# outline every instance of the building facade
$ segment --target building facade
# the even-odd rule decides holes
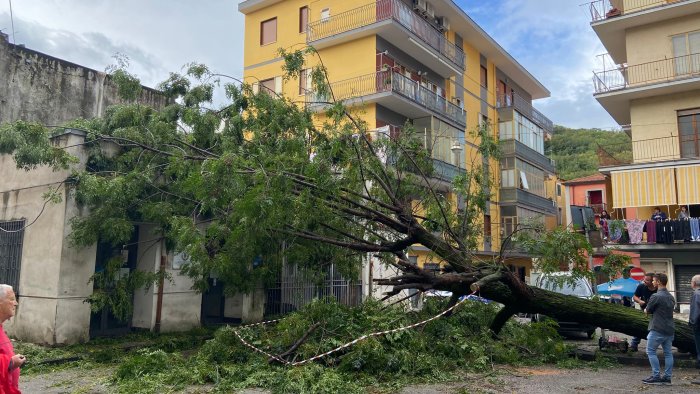
[[[502,241],[519,224],[531,219],[556,226],[558,212],[554,163],[544,155],[544,140],[552,131],[553,123],[531,105],[533,100],[549,96],[549,91],[466,14],[453,0],[286,0],[247,0],[239,3],[239,11],[245,15],[244,77],[257,90],[264,88],[316,107],[320,98],[315,95],[307,78],[283,80],[282,60],[277,49],[311,45],[317,50],[317,55],[307,57],[307,66],[312,67],[323,60],[335,98],[346,102],[373,128],[390,132],[408,123],[425,136],[425,148],[431,152],[437,177],[447,186],[453,177],[474,163],[483,164],[495,181],[492,198],[482,219],[484,230],[479,245],[479,253],[488,258],[498,251]],[[494,137],[502,141],[501,160],[481,161],[471,132],[486,123]],[[438,269],[440,265],[422,245],[413,245],[408,254],[419,266]],[[532,259],[514,251],[511,257],[513,267],[524,279],[529,275]],[[366,272],[365,281],[378,274],[376,267]]]
[[[632,139],[633,157],[631,161],[617,160],[612,156],[599,171],[611,177],[612,209],[621,211],[627,218],[649,219],[655,207],[659,207],[671,219],[676,219],[682,206],[686,207],[693,218],[700,216],[700,148],[700,26],[700,0],[601,0],[590,3],[592,28],[608,51],[604,69],[594,72],[594,97],[628,133]],[[700,271],[697,256],[700,246],[692,236],[675,235],[673,240],[650,239],[646,230],[640,243],[617,246],[623,249],[640,253],[641,267],[648,271],[668,273],[670,280],[669,287],[681,304],[688,303],[690,295],[689,279]]]

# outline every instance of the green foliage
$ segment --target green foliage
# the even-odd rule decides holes
[[[107,262],[104,270],[96,273],[91,277],[90,281],[94,283],[94,289],[91,295],[86,298],[85,302],[89,303],[93,312],[97,312],[107,307],[111,310],[115,317],[121,321],[126,322],[131,317],[133,310],[133,295],[136,290],[144,291],[148,291],[152,285],[160,280],[162,275],[164,281],[168,273],[162,272],[150,272],[133,270],[126,274],[122,275],[120,269],[124,265],[120,255]]]
[[[625,275],[625,271],[628,277],[629,275],[629,271],[627,271],[632,264],[630,256],[622,254],[611,253],[606,256],[602,265],[600,268],[602,273],[612,280],[620,275]]]
[[[534,263],[537,270],[545,274],[551,274],[559,271],[564,267],[568,267],[572,274],[568,276],[562,276],[562,279],[575,283],[577,278],[583,277],[592,280],[593,274],[588,267],[588,257],[592,252],[592,248],[583,235],[570,231],[564,227],[558,227],[549,232],[535,231],[520,231],[517,236],[517,243],[526,251],[538,257]]]
[[[621,132],[613,132],[596,129],[571,129],[561,126],[555,126],[554,133],[551,141],[546,141],[545,150],[548,156],[555,160],[558,174],[562,179],[569,180],[597,173],[600,165],[597,152],[600,146],[613,157],[621,162],[626,162],[632,159],[632,149],[631,142],[628,136]]]

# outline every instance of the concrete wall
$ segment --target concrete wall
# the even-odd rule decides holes
[[[684,33],[698,30],[700,26],[700,14],[696,14],[683,17],[640,26],[628,29],[626,35],[627,63],[633,65],[666,59],[674,58],[671,36]],[[658,67],[652,68],[649,72],[659,73]]]
[[[53,172],[51,168],[40,167],[30,172],[18,170],[11,156],[1,155],[0,160],[0,221],[26,219],[23,241],[19,288],[15,290],[20,296],[20,304],[16,316],[5,328],[11,336],[24,340],[39,343],[73,343],[87,340],[90,314],[89,306],[82,301],[92,292],[92,285],[87,282],[94,271],[95,247],[77,249],[70,246],[67,238],[70,233],[68,219],[82,213],[62,182],[71,170]],[[68,132],[54,140],[60,146],[76,145],[83,140],[84,135],[78,132]],[[43,193],[56,188],[63,194],[63,202],[56,204],[44,203]],[[79,147],[72,147],[68,151],[81,159],[73,168],[79,169],[84,167],[86,156]]]
[[[94,70],[26,48],[9,43],[5,34],[0,33],[0,124],[20,120],[35,121],[48,125],[59,125],[77,118],[90,118],[101,116],[107,107],[120,102],[116,87],[105,73]],[[165,105],[166,99],[153,89],[144,88],[138,101],[157,108]]]
[[[201,306],[202,296],[192,289],[193,283],[192,279],[182,274],[181,269],[173,269],[173,252],[166,252],[166,262],[165,269],[171,278],[164,281],[161,317],[161,332],[181,331],[199,326],[201,321]],[[147,272],[156,272],[160,266],[160,259],[163,252],[163,246],[161,241],[152,241],[159,238],[153,225],[140,225],[137,269]],[[134,313],[131,326],[153,330],[156,324],[158,286],[152,286],[147,290],[137,290],[134,295]]]
[[[630,112],[632,123],[632,141],[652,140],[648,142],[640,142],[635,145],[635,159],[646,158],[647,162],[651,152],[658,156],[662,156],[664,160],[680,158],[678,135],[678,118],[677,111],[700,107],[700,91],[691,91],[669,95],[657,96],[641,99],[633,100],[630,105]],[[662,138],[673,136],[677,138]]]

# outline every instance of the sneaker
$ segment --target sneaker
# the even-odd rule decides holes
[[[670,385],[672,384],[671,382],[671,378],[666,376],[661,379],[662,380],[662,384],[666,385]]]
[[[641,381],[645,384],[656,385],[660,385],[664,383],[664,379],[660,377],[656,376],[651,376]]]

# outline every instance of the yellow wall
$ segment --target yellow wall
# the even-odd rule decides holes
[[[646,140],[634,143],[634,161],[649,161],[650,152],[655,152],[657,156],[662,156],[661,160],[680,158],[679,147],[677,110],[700,107],[700,91],[692,91],[672,95],[658,96],[635,100],[631,102],[630,109],[632,124],[632,141]],[[676,138],[662,138],[672,136]]]
[[[700,30],[700,13],[688,16],[644,25],[626,30],[627,64],[634,65],[665,59],[670,59],[674,57],[671,36],[688,32]]]

